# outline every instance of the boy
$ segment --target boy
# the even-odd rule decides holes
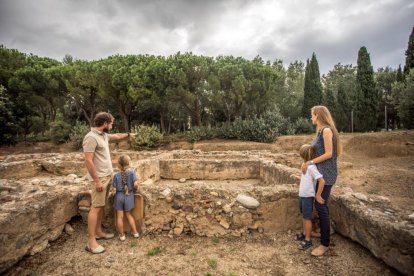
[[[306,173],[301,175],[299,189],[299,205],[300,211],[303,217],[303,232],[295,237],[297,241],[302,241],[299,247],[299,249],[305,250],[312,247],[311,233],[312,227],[312,215],[314,202],[315,198],[319,203],[323,204],[324,201],[321,195],[325,182],[322,175],[321,175],[316,166],[317,165],[311,163],[307,169]],[[306,144],[301,147],[299,151],[300,155],[305,162],[309,161],[315,158],[315,153],[313,147],[310,145]],[[315,187],[317,181],[319,182],[318,189],[315,196]]]

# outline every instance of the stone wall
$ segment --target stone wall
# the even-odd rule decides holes
[[[370,250],[372,254],[400,272],[407,275],[414,275],[414,225],[392,213],[383,211],[383,208],[388,205],[385,201],[378,203],[381,199],[376,199],[372,197],[360,196],[351,192],[334,195],[332,195],[330,213],[336,231],[342,235],[350,238]]]
[[[172,236],[177,236],[184,233],[210,237],[227,235],[236,236],[247,234],[251,231],[272,232],[284,231],[290,229],[299,229],[301,225],[301,220],[297,206],[297,187],[282,186],[268,187],[256,187],[242,188],[230,187],[226,189],[214,187],[212,183],[201,181],[191,181],[183,183],[166,183],[162,181],[156,185],[143,185],[141,190],[146,200],[145,205],[145,233],[158,233],[165,232]],[[258,206],[249,206],[236,200],[242,194],[258,200]]]
[[[32,255],[45,249],[50,241],[57,239],[61,234],[65,226],[65,224],[78,214],[78,193],[87,189],[87,181],[80,179],[73,175],[69,176],[63,177],[32,179],[31,181],[21,180],[16,181],[12,180],[0,179],[0,187],[10,187],[9,191],[2,189],[0,200],[0,274],[27,255]]]
[[[160,177],[166,179],[178,179],[182,178],[191,179],[234,179],[259,178],[259,160],[203,160],[181,159],[172,159],[170,160],[160,160]]]

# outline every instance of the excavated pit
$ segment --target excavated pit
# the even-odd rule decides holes
[[[132,165],[142,183],[139,190],[145,200],[145,216],[141,229],[144,236],[165,234],[172,238],[184,236],[217,237],[245,237],[251,235],[273,235],[301,229],[301,219],[297,206],[297,180],[292,176],[299,173],[300,158],[294,153],[276,154],[266,151],[210,152],[194,151],[140,152],[121,151],[113,153],[113,159],[122,154],[129,154],[133,160]],[[90,204],[90,197],[82,153],[67,154],[25,154],[6,157],[0,165],[0,239],[3,245],[0,249],[0,272],[6,271],[26,255],[33,255],[46,249],[49,243],[59,238],[67,222],[79,214],[85,221]],[[333,229],[338,233],[364,246],[375,256],[402,273],[414,275],[414,226],[404,221],[395,222],[395,218],[384,216],[383,207],[386,203],[382,197],[360,195],[347,188],[336,187],[329,202]],[[104,225],[113,228],[112,196],[106,208]],[[258,201],[258,206],[236,200],[241,196],[248,196]]]

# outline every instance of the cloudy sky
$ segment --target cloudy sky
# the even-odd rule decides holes
[[[283,59],[285,66],[296,60],[306,61],[315,52],[319,62],[321,73],[327,73],[336,63],[349,64],[356,64],[358,50],[362,46],[366,46],[371,56],[371,61],[375,69],[389,65],[394,68],[405,64],[405,53],[408,43],[408,38],[414,26],[414,0],[251,0],[154,0],[150,1],[92,0],[0,0],[0,43],[9,48],[15,48],[23,52],[62,60],[65,54],[71,54],[74,58],[92,60],[106,57],[115,54],[143,54],[170,55],[178,51],[210,56],[226,55],[241,56],[251,59],[258,55],[267,60]]]

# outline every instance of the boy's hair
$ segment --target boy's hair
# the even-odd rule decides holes
[[[122,184],[123,184],[125,196],[129,194],[129,192],[127,184],[127,178],[126,169],[129,167],[130,163],[130,157],[127,155],[121,155],[118,159],[118,165],[121,171]]]
[[[113,122],[114,118],[110,113],[104,112],[100,112],[95,115],[93,123],[95,127],[100,127],[106,123],[110,123]]]
[[[305,144],[301,146],[299,152],[300,155],[304,161],[309,161],[313,159],[315,155],[315,153],[314,149],[311,145],[307,144]]]

